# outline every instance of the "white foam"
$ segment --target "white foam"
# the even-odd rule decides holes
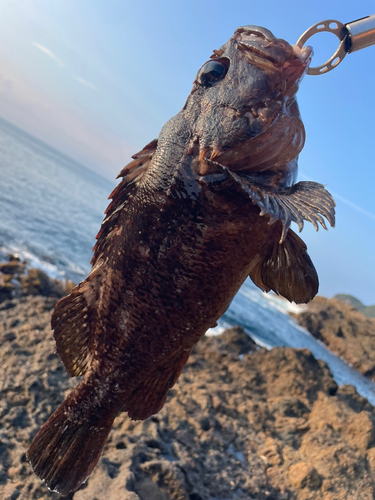
[[[298,313],[306,307],[290,304],[285,300],[273,295],[267,295],[255,287],[250,280],[247,280],[233,301],[229,309],[219,321],[219,325],[215,331],[219,333],[222,329],[236,325],[242,326],[247,334],[260,346],[270,349],[276,346],[287,346],[299,349],[308,348],[316,358],[324,361],[329,366],[336,381],[339,385],[348,384],[354,386],[359,394],[367,398],[370,403],[375,406],[375,384],[350,366],[346,362],[335,355],[322,343],[316,339],[306,330],[297,324],[288,312]]]
[[[69,262],[64,267],[67,269],[65,270],[52,262],[39,257],[24,245],[19,245],[11,244],[9,245],[4,245],[0,247],[0,257],[3,261],[6,255],[10,254],[19,258],[22,262],[26,262],[26,268],[37,268],[42,270],[50,277],[56,279],[62,279],[66,277],[66,271],[67,270],[71,271],[72,273],[84,276],[87,274],[85,270],[74,264]]]

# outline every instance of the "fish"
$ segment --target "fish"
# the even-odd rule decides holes
[[[303,241],[290,227],[294,221],[301,231],[305,221],[327,229],[326,220],[333,227],[335,223],[335,202],[323,185],[309,181],[297,182],[298,156],[305,142],[305,132],[296,99],[298,87],[311,62],[312,48],[298,48],[275,36],[266,28],[249,25],[238,28],[230,39],[199,68],[190,93],[181,111],[166,123],[157,138],[145,146],[119,174],[120,181],[109,197],[110,202],[93,251],[92,268],[87,278],[56,304],[51,322],[58,353],[70,376],[83,378],[36,434],[26,455],[34,471],[50,489],[64,495],[78,489],[91,473],[98,461],[115,417],[123,410],[133,420],[143,420],[160,411],[164,404],[169,390],[176,382],[195,344],[224,313],[248,276],[264,292],[273,291],[291,301],[305,304],[317,294],[319,284],[317,273]]]

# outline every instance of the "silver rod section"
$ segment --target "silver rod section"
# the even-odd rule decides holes
[[[346,24],[349,34],[348,46],[347,50],[350,53],[375,44],[375,14]]]

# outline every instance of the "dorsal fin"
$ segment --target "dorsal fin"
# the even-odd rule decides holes
[[[107,269],[105,275],[102,270],[102,265],[106,262],[122,231],[122,223],[119,218],[129,210],[131,198],[135,195],[138,185],[149,165],[157,146],[157,139],[147,145],[143,150],[133,156],[133,161],[126,165],[118,176],[123,178],[110,195],[112,201],[106,211],[107,215],[97,236],[97,242],[94,248],[94,255],[92,261],[93,267],[87,278],[73,289],[72,293],[58,302],[53,313],[51,321],[58,352],[70,376],[82,376],[91,365],[95,340],[99,326],[97,322],[97,313],[98,303],[101,299],[101,285],[107,274],[114,271]]]
[[[103,253],[103,248],[106,244],[107,237],[114,228],[123,208],[129,197],[133,196],[133,192],[136,188],[143,176],[144,172],[148,169],[151,160],[157,148],[157,139],[155,139],[148,144],[138,153],[132,156],[133,160],[122,169],[117,178],[122,177],[122,181],[117,185],[108,198],[112,200],[105,212],[107,218],[104,219],[100,230],[96,237],[97,242],[93,249],[94,253],[91,263],[93,265],[97,262],[99,257]]]
[[[304,242],[289,228],[283,242],[279,244],[279,239],[280,231],[277,231],[274,238],[269,241],[267,245],[258,256],[254,259],[252,268],[249,275],[253,282],[264,291],[268,292],[271,290],[292,302],[299,303],[307,303],[317,294],[319,286],[319,280],[314,266],[307,252],[307,248]]]

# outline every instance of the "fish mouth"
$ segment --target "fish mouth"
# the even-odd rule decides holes
[[[299,80],[307,70],[310,64],[313,53],[311,46],[300,47],[290,44],[284,40],[275,37],[268,29],[256,26],[245,26],[237,29],[234,34],[233,38],[237,41],[239,50],[243,51],[250,63],[259,68],[266,71],[281,73],[287,78]]]
[[[310,65],[312,58],[313,54],[313,50],[311,46],[305,46],[301,48],[296,45],[292,45],[293,50],[293,54],[291,58],[284,62],[282,67],[284,75],[289,76],[297,80],[301,78],[307,71]]]

